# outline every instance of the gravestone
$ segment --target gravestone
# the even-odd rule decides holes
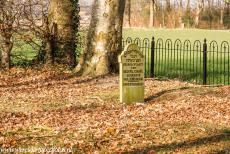
[[[140,102],[138,103],[144,102],[144,57],[139,48],[136,44],[128,44],[125,49],[119,57],[120,73],[120,102],[128,104],[135,103]]]

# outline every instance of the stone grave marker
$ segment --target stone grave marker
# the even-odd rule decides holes
[[[120,73],[120,102],[128,104],[135,103],[139,102],[140,103],[144,102],[144,57],[139,48],[136,44],[130,44],[125,47],[125,49],[119,57]]]

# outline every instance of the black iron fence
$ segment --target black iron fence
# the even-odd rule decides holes
[[[205,38],[203,42],[197,40],[193,42],[188,40],[182,41],[178,39],[174,41],[170,39],[164,40],[160,38],[156,40],[154,37],[150,40],[146,38],[142,40],[138,38],[134,39],[129,37],[122,40],[123,47],[129,43],[136,43],[140,48],[140,49],[145,56],[145,77],[154,77],[177,78],[185,81],[194,82],[200,84],[208,84],[212,85],[217,84],[221,84],[230,85],[230,52],[229,43],[226,41],[219,43],[215,41],[208,42]]]

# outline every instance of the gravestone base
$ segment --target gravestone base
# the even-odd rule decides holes
[[[123,88],[123,92],[122,90],[120,96],[120,101],[123,103],[129,104],[136,103],[143,103],[144,101],[144,87],[127,87]]]

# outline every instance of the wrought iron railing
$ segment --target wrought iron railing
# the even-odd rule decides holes
[[[136,43],[140,48],[140,49],[145,56],[145,77],[154,77],[177,78],[184,81],[195,82],[199,84],[208,84],[212,85],[217,84],[221,84],[230,85],[230,52],[229,43],[226,41],[219,43],[216,41],[212,41],[209,43],[205,38],[203,42],[197,40],[193,42],[189,40],[181,41],[179,38],[174,41],[170,39],[164,40],[160,38],[156,40],[154,37],[150,40],[146,38],[142,40],[138,38],[133,39],[129,37],[122,40],[123,47],[129,43]]]

